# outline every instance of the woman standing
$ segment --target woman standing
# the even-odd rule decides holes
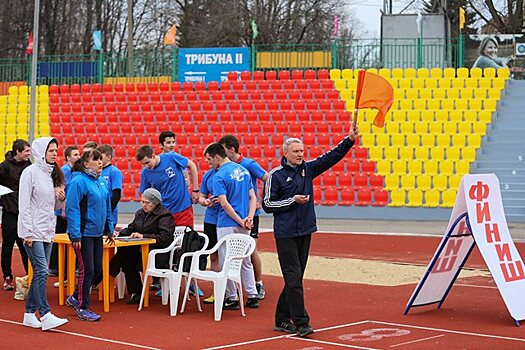
[[[98,321],[100,316],[90,310],[90,289],[94,277],[100,273],[102,265],[103,241],[103,234],[107,234],[109,243],[113,243],[113,225],[111,217],[111,206],[110,195],[105,182],[100,176],[102,169],[102,154],[97,150],[85,151],[82,156],[74,165],[70,181],[67,187],[67,199],[66,214],[68,222],[68,234],[77,257],[79,272],[78,282],[75,292],[66,299],[66,305],[74,308],[80,320]]]
[[[32,150],[35,162],[23,171],[20,180],[19,205],[18,236],[22,239],[34,272],[32,281],[26,302],[23,324],[29,327],[40,328],[44,331],[60,326],[68,322],[68,319],[59,318],[52,314],[47,300],[46,285],[48,274],[48,266],[55,230],[56,218],[53,211],[63,205],[65,197],[64,192],[64,175],[56,162],[58,149],[58,143],[56,139],[49,137],[42,137],[32,142]],[[37,310],[41,316],[39,321],[35,314]]]

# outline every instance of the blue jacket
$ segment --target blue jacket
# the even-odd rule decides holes
[[[283,157],[281,165],[273,169],[265,183],[263,202],[262,201],[263,209],[268,213],[273,213],[274,217],[274,233],[276,238],[289,238],[307,235],[317,231],[316,220],[314,206],[313,179],[329,169],[343,158],[348,152],[354,144],[347,136],[334,148],[328,152],[312,161],[304,162],[295,168],[290,166]],[[305,204],[300,205],[295,203],[294,196],[298,194],[310,195],[310,200]]]
[[[83,172],[74,172],[71,177],[66,190],[66,212],[68,227],[68,233],[71,241],[80,241],[82,236],[91,237],[99,237],[104,234],[113,235],[114,228],[111,216],[111,198],[105,182],[101,177],[97,179]]]

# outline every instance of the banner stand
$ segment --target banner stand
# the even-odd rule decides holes
[[[525,319],[525,304],[521,301],[525,293],[525,268],[508,230],[506,219],[504,215],[498,178],[493,174],[465,175],[461,181],[449,224],[442,240],[428,266],[425,273],[410,298],[403,314],[407,315],[412,307],[416,307],[437,304],[440,309],[473,249],[477,245],[483,258],[487,265],[516,326],[520,325],[519,321]]]

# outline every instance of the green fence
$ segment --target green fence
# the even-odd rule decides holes
[[[347,41],[339,40],[326,44],[253,45],[251,53],[252,70],[312,69],[349,68],[405,68],[462,67],[462,44],[458,45],[458,40],[447,41],[440,39],[363,39]],[[72,84],[135,81],[142,79],[156,81],[177,80],[178,53],[177,49],[153,48],[146,50],[136,50],[131,58],[125,53],[109,52],[84,55],[39,56],[39,84]],[[29,81],[31,58],[22,59],[0,59],[0,82]]]

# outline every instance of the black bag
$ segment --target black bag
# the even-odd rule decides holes
[[[204,244],[204,239],[198,235],[197,231],[190,227],[187,227],[184,234],[182,242],[181,247],[175,251],[173,259],[174,269],[178,271],[180,263],[181,256],[185,253],[191,252],[195,252],[203,248]],[[189,272],[191,265],[191,258],[185,258],[183,265],[183,272]],[[206,268],[206,261],[201,260],[198,267],[202,270]]]

